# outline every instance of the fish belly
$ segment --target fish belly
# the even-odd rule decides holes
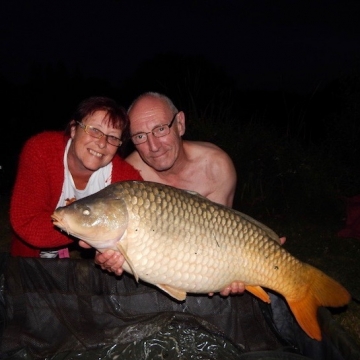
[[[141,182],[138,189],[129,191],[127,198],[129,217],[127,235],[121,242],[139,277],[145,281],[157,284],[168,284],[188,292],[204,293],[218,291],[234,281],[242,281],[246,284],[252,284],[277,288],[281,286],[278,275],[285,274],[284,261],[291,264],[291,256],[281,249],[278,243],[267,236],[266,232],[257,225],[243,219],[237,212],[213,203],[202,197],[196,196],[190,193],[171,188],[145,187],[141,190]],[[293,261],[293,265],[299,266],[299,261]],[[294,280],[288,279],[288,283]]]

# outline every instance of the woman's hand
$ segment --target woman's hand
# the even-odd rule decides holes
[[[116,275],[120,275],[124,272],[122,266],[125,260],[124,256],[120,252],[108,249],[102,253],[96,251],[94,262],[98,265],[104,270],[115,273]],[[78,245],[84,248],[90,248],[92,247],[85,242],[80,240]]]

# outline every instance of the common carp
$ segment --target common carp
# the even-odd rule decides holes
[[[113,183],[97,193],[76,201],[67,206],[57,208],[52,215],[53,224],[71,235],[84,241],[101,252],[107,249],[114,249],[121,252],[126,260],[123,266],[124,270],[134,275],[137,281],[141,280],[155,285],[179,301],[185,300],[187,293],[207,293],[218,292],[234,281],[244,281],[246,290],[266,302],[270,303],[270,297],[263,288],[275,291],[284,297],[302,329],[312,338],[321,340],[321,332],[317,319],[317,310],[319,306],[332,307],[340,307],[349,303],[351,299],[349,292],[339,283],[316,268],[295,258],[279,244],[278,237],[271,229],[252,218],[235,210],[213,202],[196,193],[153,182],[131,181]]]

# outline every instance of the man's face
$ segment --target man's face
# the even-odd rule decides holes
[[[147,140],[140,144],[135,145],[138,152],[144,162],[157,171],[164,171],[170,169],[174,164],[178,157],[179,151],[181,144],[181,136],[182,134],[176,117],[171,127],[169,134],[161,137],[157,137],[153,135],[152,130],[161,125],[169,125],[174,116],[173,112],[159,99],[149,98],[139,100],[129,113],[130,123],[130,131],[131,135],[142,133],[146,133]]]

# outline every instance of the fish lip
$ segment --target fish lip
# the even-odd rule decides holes
[[[66,232],[67,235],[70,235],[75,237],[86,242],[91,246],[84,237],[80,237],[77,233],[69,231],[69,228],[66,223],[62,218],[55,216],[52,215],[51,217],[53,221],[53,225],[56,226],[62,231]]]
[[[52,221],[54,226],[56,226],[67,233],[69,236],[70,232],[66,229],[68,228],[65,221],[64,222],[63,218],[55,214],[52,214],[51,217]]]
[[[54,214],[51,215],[52,222],[53,220],[54,225],[57,225],[57,223],[62,223],[61,218],[58,216]]]
[[[66,232],[68,236],[69,235],[73,236],[76,238],[85,242],[92,247],[93,239],[88,237],[89,236],[81,236],[81,234],[74,232],[69,231],[69,227],[66,222],[60,215],[56,214],[52,214],[51,217],[52,220],[54,225],[57,226],[60,230]],[[110,239],[107,243],[103,248],[95,248],[102,252],[103,251],[107,249],[112,249],[117,250],[116,246],[109,246],[109,244],[116,243],[121,240],[123,236],[119,236],[121,237],[117,237],[114,239]]]

